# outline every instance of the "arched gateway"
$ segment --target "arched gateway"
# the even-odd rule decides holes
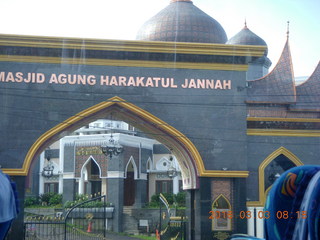
[[[27,175],[29,171],[32,161],[36,161],[39,154],[53,142],[61,138],[61,136],[73,131],[91,122],[100,118],[104,118],[110,116],[119,120],[129,121],[131,125],[150,135],[168,148],[177,158],[181,167],[183,189],[194,189],[198,188],[198,177],[204,170],[203,162],[199,153],[193,143],[185,136],[180,132],[168,124],[144,110],[130,103],[119,97],[114,97],[89,108],[73,116],[47,131],[37,139],[28,152],[24,161],[21,169],[5,169],[7,173],[23,175]]]

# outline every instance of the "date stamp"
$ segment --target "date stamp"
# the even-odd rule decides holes
[[[268,219],[271,217],[279,219],[306,219],[307,217],[307,211],[298,211],[294,212],[284,211],[278,211],[272,215],[273,214],[269,212],[271,211],[257,211],[255,215],[252,211],[241,211],[238,213],[236,213],[232,211],[222,211],[217,210],[213,211],[209,211],[209,219],[231,219],[235,218],[246,219]]]

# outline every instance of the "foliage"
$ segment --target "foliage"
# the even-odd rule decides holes
[[[186,192],[182,191],[184,192],[179,192],[176,196],[176,201],[179,207],[185,207],[186,205]]]
[[[35,206],[33,205],[38,205],[40,204],[39,197],[26,197],[24,201],[24,206],[26,207]]]
[[[50,206],[62,204],[62,200],[63,198],[62,194],[56,194],[52,196],[49,200],[49,204]]]
[[[24,201],[24,206],[27,207],[38,207],[49,206],[53,207],[54,206],[61,205],[62,203],[62,195],[57,193],[44,193],[37,197],[31,196],[33,197],[26,197]]]
[[[176,203],[178,208],[185,207],[185,203],[186,193],[184,192],[180,192],[177,194],[163,193],[164,196],[167,200],[169,204],[170,205],[175,207],[175,205]],[[147,207],[152,208],[157,208],[161,205],[160,204],[159,194],[156,194],[151,197],[151,201],[147,204]]]
[[[50,206],[57,205],[62,203],[62,196],[61,194],[53,193],[44,193],[39,196],[40,200],[40,201],[42,204],[43,205]]]
[[[78,207],[85,208],[102,207],[104,206],[104,202],[99,199],[85,203],[83,202],[85,202],[91,199],[89,195],[83,194],[77,194],[75,198],[75,201],[66,201],[64,205],[65,208],[70,208],[75,206],[78,204],[81,204],[81,205]],[[111,206],[111,204],[110,203],[106,203],[106,207]]]

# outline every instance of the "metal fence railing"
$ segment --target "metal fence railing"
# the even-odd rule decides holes
[[[65,209],[62,216],[56,217],[36,216],[38,217],[27,217],[24,226],[24,240],[76,240],[80,239],[95,240],[105,239],[106,233],[106,196],[99,196],[80,203],[68,209]]]

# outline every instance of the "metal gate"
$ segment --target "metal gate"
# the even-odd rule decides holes
[[[182,216],[178,217],[173,217],[171,216],[171,212],[168,201],[167,200],[164,195],[160,193],[159,199],[160,201],[160,211],[159,232],[157,229],[157,239],[162,240],[185,240],[186,238],[186,218]],[[165,207],[165,209],[162,208],[162,203]]]
[[[105,239],[106,233],[106,196],[99,196],[77,204],[71,208],[65,210],[62,216],[50,217],[42,217],[44,216],[27,218],[24,224],[24,240],[76,240],[80,239],[91,240],[98,240]]]
[[[185,217],[171,217],[170,220],[167,225],[161,232],[159,238],[162,240],[185,240],[186,238],[186,221]]]

